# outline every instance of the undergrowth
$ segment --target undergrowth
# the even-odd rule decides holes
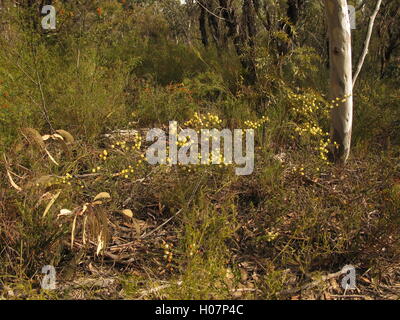
[[[0,241],[0,297],[28,299],[86,298],[177,299],[268,299],[299,298],[297,289],[327,273],[336,272],[348,263],[357,267],[361,289],[372,294],[379,285],[388,286],[399,279],[400,174],[398,158],[400,153],[398,84],[384,80],[373,86],[363,81],[355,94],[355,119],[353,153],[346,168],[328,162],[329,149],[334,148],[329,139],[329,113],[338,100],[328,101],[321,88],[325,82],[318,70],[325,68],[310,48],[299,49],[278,67],[268,51],[258,51],[260,82],[252,88],[243,84],[238,60],[230,59],[230,53],[215,55],[213,51],[205,52],[196,44],[178,43],[170,37],[165,18],[149,5],[126,11],[122,5],[109,2],[100,13],[95,4],[86,4],[80,12],[65,3],[58,33],[41,34],[23,24],[19,10],[8,12],[12,30],[0,39]],[[151,165],[147,163],[145,134],[150,127],[166,128],[173,119],[182,128],[255,129],[255,169],[250,176],[236,176],[232,165]],[[52,264],[57,270],[57,291],[41,290],[42,268]],[[73,279],[113,278],[113,285],[79,284]],[[326,282],[321,282],[312,293],[307,292],[304,297],[327,297]]]

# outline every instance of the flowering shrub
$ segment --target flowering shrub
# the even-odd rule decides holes
[[[326,129],[329,118],[329,114],[331,109],[338,106],[338,101],[345,101],[346,97],[342,98],[338,98],[329,102],[319,95],[312,92],[302,94],[288,93],[290,116],[294,131],[291,138],[295,139],[297,137],[300,144],[314,153],[326,164],[328,164],[328,158],[329,148],[336,147],[336,143],[331,143],[330,134]]]

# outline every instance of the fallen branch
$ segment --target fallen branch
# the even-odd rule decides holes
[[[336,273],[332,273],[325,276],[322,276],[321,278],[311,282],[298,288],[291,289],[289,290],[285,290],[280,293],[283,295],[294,294],[299,292],[305,290],[311,289],[316,287],[322,283],[328,280],[340,277],[342,275],[347,274],[347,270],[344,268]]]
[[[172,216],[160,225],[151,231],[147,233],[140,236],[140,239],[143,239],[149,236],[154,233],[160,229],[169,222],[175,217],[183,210],[181,209],[180,209]]]

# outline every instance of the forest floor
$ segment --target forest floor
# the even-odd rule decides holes
[[[65,183],[63,189],[56,183],[17,192],[11,188],[1,190],[2,200],[0,204],[3,248],[3,272],[0,281],[2,299],[303,299],[352,299],[359,300],[400,298],[400,253],[398,225],[400,220],[398,214],[400,170],[396,151],[366,156],[360,152],[354,154],[346,167],[329,165],[316,174],[315,168],[295,169],[302,159],[299,154],[286,149],[275,155],[258,150],[255,172],[251,177],[239,177],[229,173],[229,169],[185,169],[166,166],[147,166],[140,179],[126,179],[120,182],[99,174],[74,175],[71,179],[79,178],[85,189],[78,197],[67,192],[74,192],[74,184]],[[70,217],[56,216],[66,207],[71,197],[87,204],[86,215],[101,216],[106,213],[105,224],[83,232],[102,220],[94,220],[83,226],[84,212],[77,214],[74,223]],[[43,276],[40,268],[46,264],[56,265],[56,290],[44,290],[40,287]],[[344,274],[339,272],[346,264],[356,267],[356,290],[344,290],[341,285]],[[35,194],[34,216],[24,217],[25,234],[21,234],[21,224],[17,212],[27,215],[23,208],[33,199]],[[96,198],[104,200],[96,206],[87,199],[95,190],[108,192]],[[19,184],[32,178],[18,171],[18,167],[14,161],[13,169]],[[106,230],[108,237],[99,254],[99,230]],[[59,190],[65,194],[65,198],[52,201]],[[89,152],[96,155],[102,152],[100,148]],[[26,232],[27,227],[40,231]],[[116,210],[119,208],[133,208],[127,211]],[[47,211],[48,221],[42,212]],[[71,240],[71,225],[74,235]]]

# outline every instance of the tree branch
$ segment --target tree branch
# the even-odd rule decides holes
[[[364,45],[363,51],[359,60],[356,71],[353,77],[353,88],[355,84],[363,65],[366,57],[368,53],[369,44],[371,39],[373,28],[374,22],[377,15],[379,11],[382,1],[383,0],[377,0],[377,4],[376,5],[375,10],[371,16],[370,15],[370,20],[368,29]]]

